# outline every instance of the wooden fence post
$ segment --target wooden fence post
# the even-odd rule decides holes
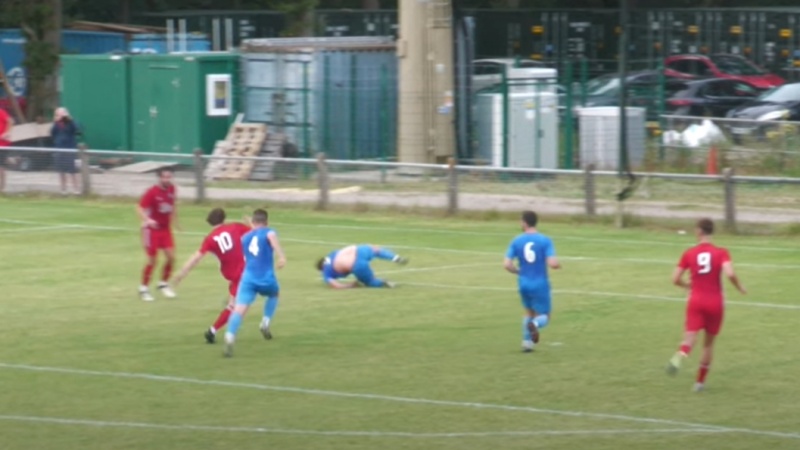
[[[736,232],[737,228],[736,217],[735,185],[735,180],[733,179],[735,172],[733,168],[725,168],[723,172],[725,206],[725,225],[729,232]]]
[[[91,171],[89,157],[87,152],[87,148],[85,144],[80,144],[78,147],[80,166],[81,178],[81,195],[84,197],[91,195]]]
[[[196,196],[195,203],[200,203],[204,202],[206,198],[204,172],[204,168],[203,151],[199,148],[194,150],[193,154],[194,156],[193,165],[196,188]]]
[[[584,181],[585,203],[585,212],[587,216],[596,216],[596,191],[594,171],[594,164],[588,164],[584,170]]]
[[[448,215],[456,215],[458,211],[458,173],[455,159],[451,156],[448,160]]]
[[[319,195],[317,205],[317,209],[322,211],[327,210],[329,202],[329,183],[328,166],[326,162],[326,157],[324,153],[319,153],[317,156],[317,171]]]

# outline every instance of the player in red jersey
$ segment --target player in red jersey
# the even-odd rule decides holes
[[[229,294],[228,305],[219,315],[215,322],[205,333],[205,338],[209,344],[214,343],[217,331],[226,324],[233,308],[239,282],[244,266],[244,258],[241,240],[244,235],[250,231],[251,227],[242,223],[225,223],[226,215],[222,208],[215,208],[208,215],[206,221],[214,228],[203,241],[200,248],[192,255],[172,281],[172,286],[176,287],[201,260],[209,252],[214,254],[219,261],[221,274],[229,283]]]
[[[713,245],[710,238],[714,230],[714,223],[709,219],[702,219],[697,222],[696,233],[699,244],[685,251],[673,275],[673,284],[690,291],[686,312],[685,335],[678,351],[671,359],[667,368],[668,372],[673,375],[677,373],[684,359],[688,357],[696,341],[699,331],[706,330],[699,370],[694,387],[695,392],[702,392],[711,362],[714,342],[721,329],[724,311],[723,291],[721,277],[724,274],[742,295],[746,293],[735,272],[727,249]],[[690,271],[690,284],[683,279],[683,273]]]
[[[143,194],[137,207],[137,212],[142,222],[142,233],[143,245],[147,255],[147,261],[142,274],[142,281],[139,291],[141,299],[145,301],[153,301],[154,297],[150,294],[149,285],[151,277],[156,261],[158,251],[162,250],[166,257],[161,279],[157,287],[166,298],[174,298],[175,294],[171,289],[167,281],[170,276],[174,262],[174,241],[172,233],[172,225],[177,228],[176,207],[176,190],[172,180],[174,175],[172,169],[160,169],[157,173],[159,182],[150,188]]]

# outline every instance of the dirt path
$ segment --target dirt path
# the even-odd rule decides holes
[[[583,214],[584,206],[582,200],[549,197],[495,194],[464,193],[459,196],[459,209],[474,211],[519,211],[525,209],[533,209],[545,214]],[[344,190],[330,194],[331,204],[348,205],[361,204],[390,207],[443,209],[447,207],[446,193],[385,192]],[[312,203],[317,201],[317,191],[311,190],[207,188],[205,196],[210,200],[247,200],[267,202],[285,202]],[[651,201],[630,200],[626,204],[626,212],[642,217],[692,219],[702,215],[721,220],[724,214],[721,207],[710,206],[687,209],[685,204]],[[156,180],[153,174],[106,173],[92,175],[92,188],[94,193],[104,196],[138,196]],[[53,173],[8,171],[7,193],[41,192],[59,194],[57,175]],[[737,212],[737,221],[745,223],[787,223],[800,222],[800,211],[789,209],[741,207]],[[194,201],[196,194],[191,174],[180,173],[176,175],[179,188],[179,198]],[[614,214],[614,205],[612,201],[601,200],[596,207],[599,214]]]

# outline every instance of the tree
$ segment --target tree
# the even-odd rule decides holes
[[[313,20],[313,13],[319,2],[318,0],[273,0],[267,2],[267,6],[278,11],[284,12],[287,17],[287,26],[283,32],[284,36],[292,37],[301,36],[313,36],[314,25]]]
[[[58,66],[61,34],[62,8],[62,0],[9,0],[5,5],[2,13],[20,26],[22,33],[26,40],[24,45],[25,57],[23,64],[28,77],[27,114],[29,120],[41,116],[47,116],[56,104],[57,97],[56,80],[56,73]]]

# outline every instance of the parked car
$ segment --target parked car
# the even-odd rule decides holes
[[[786,120],[796,121],[800,120],[800,83],[790,83],[766,92],[761,95],[756,99],[730,111],[727,116],[734,119],[742,119],[752,121],[731,123],[730,130],[735,136],[743,136],[755,134],[763,135],[764,131],[771,126],[771,122]]]
[[[732,79],[745,82],[759,89],[768,89],[779,86],[785,83],[784,79],[768,72],[741,56],[729,54],[717,54],[709,56],[701,55],[677,55],[666,58],[665,63],[665,75],[672,78],[687,79],[710,78],[721,78]]]
[[[723,117],[731,110],[755,99],[763,92],[748,83],[730,79],[706,79],[702,80],[684,81],[672,80],[667,83],[665,87],[666,104],[665,111],[672,115]]]
[[[648,119],[655,119],[657,112],[656,103],[658,99],[658,93],[657,89],[661,80],[660,72],[653,70],[630,72],[626,79],[626,86],[628,93],[628,106],[647,108]],[[621,84],[619,74],[611,73],[593,79],[587,82],[585,103],[581,106],[582,96],[579,88],[573,91],[576,107],[592,107],[619,106],[619,97]]]
[[[503,75],[508,68],[546,68],[547,66],[541,62],[527,59],[505,58],[497,58],[493,59],[479,59],[473,61],[472,92],[474,93],[501,84],[503,80]]]

